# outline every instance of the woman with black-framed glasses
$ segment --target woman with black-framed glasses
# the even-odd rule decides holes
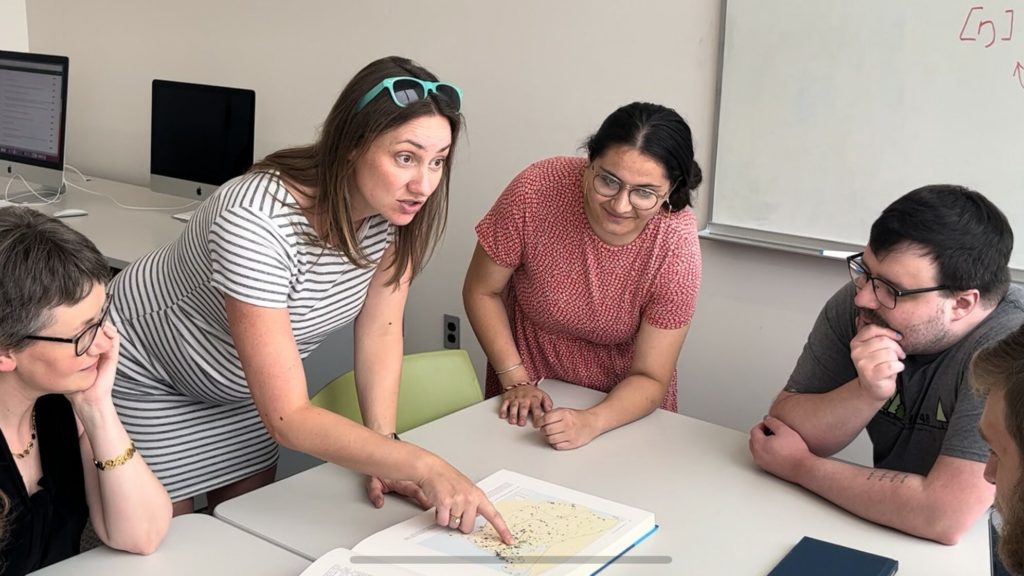
[[[5,451],[0,452],[0,490],[8,504],[0,541],[0,573],[24,574],[76,554],[86,522],[90,519],[99,538],[110,547],[140,553],[152,553],[167,532],[171,516],[171,503],[165,490],[139,454],[117,416],[111,396],[119,349],[119,334],[107,320],[108,305],[105,285],[109,275],[109,266],[90,241],[61,222],[25,207],[0,208],[0,380],[0,423]]]
[[[476,229],[478,241],[463,287],[464,307],[487,357],[487,397],[502,395],[498,417],[523,427],[529,420],[542,430],[548,443],[557,449],[576,449],[607,431],[644,417],[659,407],[677,411],[677,360],[693,315],[701,277],[701,259],[691,195],[702,179],[689,126],[675,110],[655,104],[635,102],[612,112],[586,144],[587,157],[552,157],[529,166],[508,185]],[[544,378],[558,379],[610,393],[601,403],[587,410],[558,409],[537,382]]]
[[[98,321],[87,326],[80,332],[72,338],[38,335],[30,335],[24,336],[25,339],[61,343],[74,344],[75,356],[83,356],[88,352],[95,340],[97,335],[100,331],[107,320],[110,305],[108,300],[104,305]]]
[[[479,513],[492,523],[509,543],[512,537],[496,510],[476,485],[437,455],[395,439],[396,412],[403,347],[403,314],[410,281],[421,272],[445,228],[451,163],[462,122],[462,90],[408,59],[389,56],[366,65],[341,91],[313,144],[273,152],[243,175],[224,184],[201,205],[177,241],[133,263],[112,281],[113,317],[124,334],[125,344],[116,386],[118,409],[142,449],[161,454],[150,461],[175,503],[176,514],[192,511],[192,497],[206,492],[211,510],[220,502],[273,481],[279,444],[365,473],[367,496],[379,508],[387,491],[409,495],[425,507],[437,506],[436,522],[470,532]],[[310,403],[302,362],[331,332],[354,323],[356,382],[365,427]]]

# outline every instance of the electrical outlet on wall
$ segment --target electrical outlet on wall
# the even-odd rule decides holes
[[[460,349],[460,319],[457,315],[443,314],[443,345],[445,349]]]

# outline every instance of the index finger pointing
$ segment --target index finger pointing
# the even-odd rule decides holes
[[[516,544],[515,539],[506,524],[502,516],[490,502],[485,500],[478,508],[477,513],[482,516],[493,526],[503,542],[507,545],[511,546]]]

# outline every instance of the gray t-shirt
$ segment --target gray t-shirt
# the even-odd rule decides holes
[[[976,351],[994,343],[1024,323],[1024,289],[1012,284],[1008,294],[984,321],[953,346],[940,353],[908,356],[904,361],[905,370],[898,375],[896,391],[866,426],[874,449],[875,467],[926,475],[940,454],[980,462],[987,460],[988,448],[976,429],[985,403],[972,392],[968,377],[969,364]],[[838,388],[858,376],[851,358],[850,342],[855,335],[857,310],[853,303],[855,292],[852,283],[848,283],[827,302],[818,317],[786,386],[785,391],[801,393],[823,393]]]

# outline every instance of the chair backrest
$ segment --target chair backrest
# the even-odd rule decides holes
[[[403,359],[397,417],[396,431],[400,433],[479,402],[483,399],[482,392],[469,356],[464,350],[458,349],[406,355]],[[325,408],[361,423],[362,419],[356,391],[354,371],[350,371],[330,382],[311,399],[313,404]]]

